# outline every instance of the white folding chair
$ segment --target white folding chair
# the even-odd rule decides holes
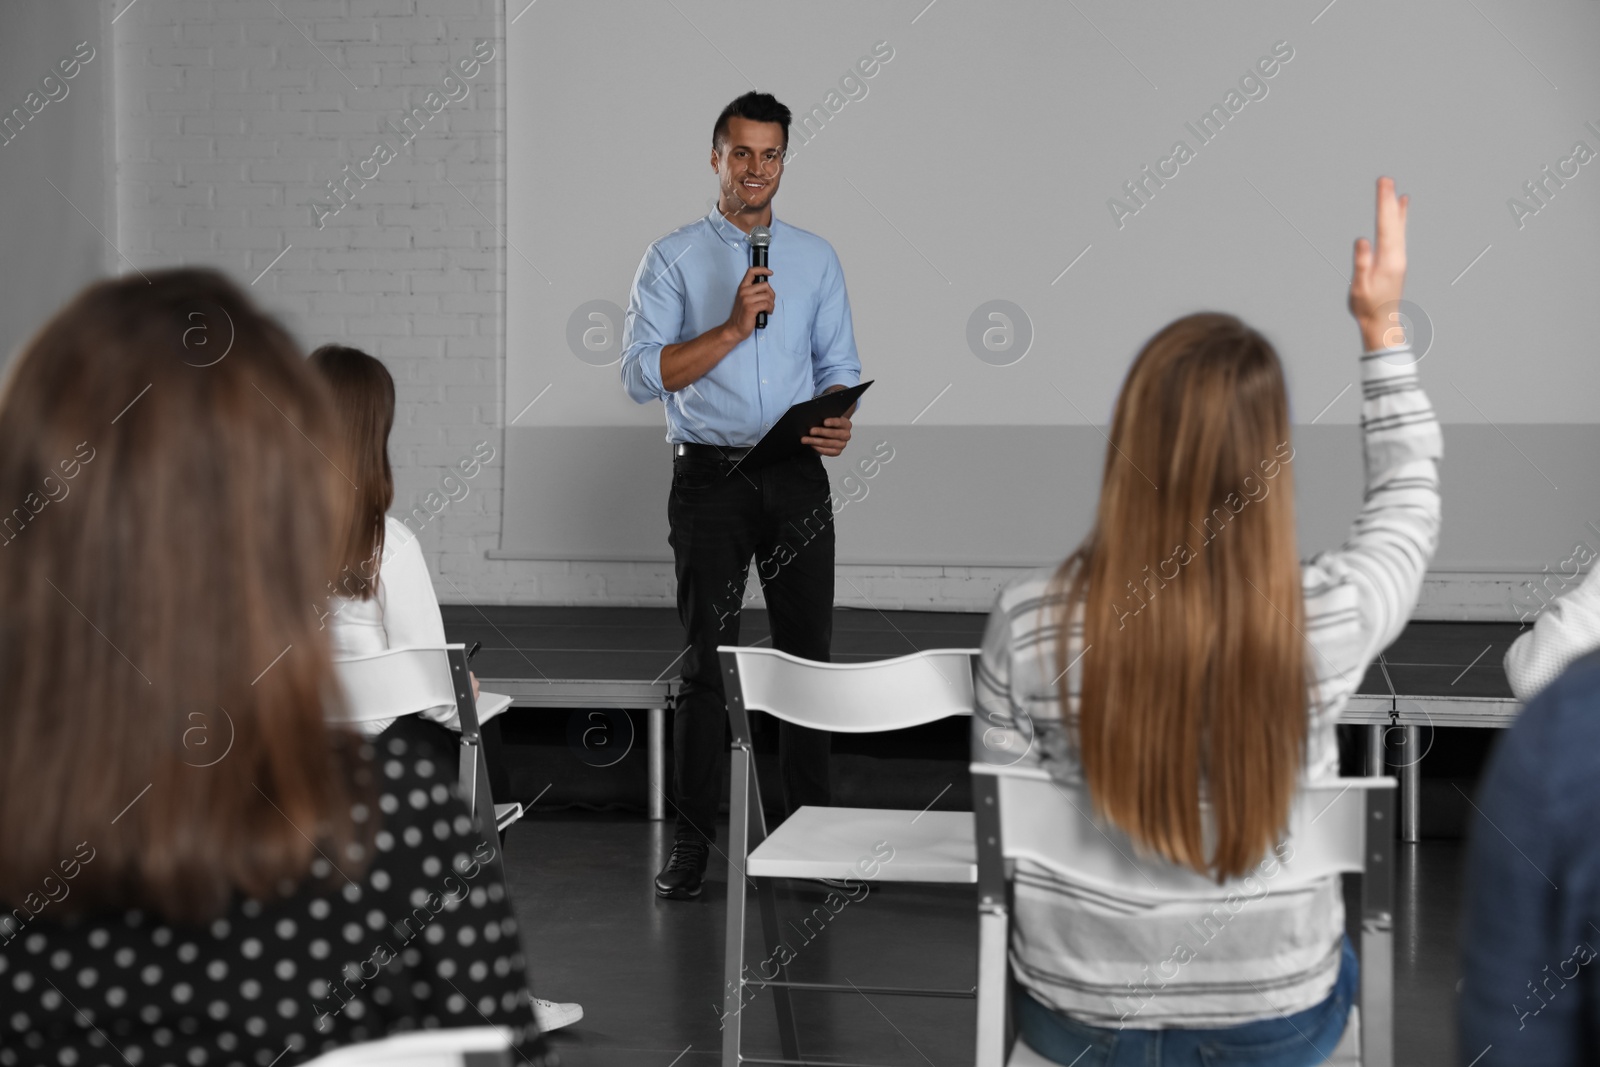
[[[974,990],[869,987],[790,981],[784,965],[776,980],[761,983],[772,987],[783,1060],[744,1057],[740,1050],[746,905],[745,878],[756,883],[766,941],[774,944],[780,936],[771,878],[862,878],[857,862],[874,855],[874,845],[887,841],[893,849],[893,859],[877,867],[876,880],[969,884],[976,882],[972,813],[803,806],[769,834],[761,804],[751,741],[749,710],[764,711],[792,724],[840,733],[880,732],[918,726],[954,715],[971,715],[974,703],[972,673],[974,649],[930,650],[888,660],[846,664],[820,663],[767,648],[719,646],[732,739],[723,1058],[725,1067],[746,1063],[801,1064],[789,990],[972,997]]]
[[[474,817],[487,837],[504,830],[522,816],[521,803],[494,804],[481,741],[480,706],[491,715],[504,710],[511,698],[484,692],[481,701],[473,700],[464,644],[449,644],[440,646],[415,646],[394,648],[362,656],[335,660],[334,667],[345,696],[345,722],[358,722],[390,719],[444,705],[456,706],[461,727],[460,782]]]
[[[1010,1018],[1009,919],[1014,861],[1025,859],[1044,866],[1062,878],[1128,899],[1188,899],[1220,902],[1241,883],[1222,883],[1158,858],[1141,858],[1121,830],[1096,821],[1087,788],[1062,785],[1042,769],[972,764],[977,842],[980,925],[977,1048],[977,1067],[1048,1067],[1051,1063],[1014,1036]],[[1395,781],[1394,777],[1332,778],[1302,785],[1292,805],[1288,836],[1294,851],[1270,882],[1274,891],[1308,883],[1334,874],[1361,872],[1360,996],[1340,1043],[1326,1063],[1367,1067],[1393,1067],[1393,986],[1392,943]]]
[[[304,1067],[509,1067],[513,1062],[512,1052],[505,1034],[494,1026],[410,1031],[381,1039],[339,1047],[306,1063]]]

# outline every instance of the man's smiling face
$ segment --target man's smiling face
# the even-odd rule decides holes
[[[779,186],[785,147],[782,127],[779,123],[761,122],[732,116],[728,121],[727,137],[720,154],[713,151],[712,162],[718,173],[721,197],[720,207],[724,214],[739,212],[760,212],[768,207]]]

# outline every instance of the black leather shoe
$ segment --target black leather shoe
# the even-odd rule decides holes
[[[672,852],[665,866],[655,879],[655,889],[658,896],[670,899],[691,899],[700,895],[709,851],[709,842],[697,836],[685,836],[675,840]]]

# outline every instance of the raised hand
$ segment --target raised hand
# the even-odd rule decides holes
[[[1406,265],[1405,227],[1409,196],[1396,197],[1393,179],[1381,176],[1377,184],[1376,227],[1376,249],[1363,237],[1355,240],[1354,269],[1349,292],[1349,309],[1357,321],[1367,352],[1400,344],[1405,338],[1398,305],[1403,293]]]

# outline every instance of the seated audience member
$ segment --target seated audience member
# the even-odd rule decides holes
[[[1095,527],[1061,566],[1018,580],[1000,594],[983,642],[973,740],[974,760],[1045,767],[1060,781],[1085,785],[1098,812],[1153,857],[1225,880],[1269,871],[1300,780],[1338,774],[1335,722],[1368,663],[1404,629],[1436,542],[1441,512],[1436,477],[1442,435],[1407,346],[1386,349],[1387,314],[1404,287],[1406,202],[1386,178],[1378,182],[1376,247],[1357,241],[1348,300],[1361,332],[1366,499],[1345,545],[1301,564],[1297,553],[1289,414],[1282,365],[1265,337],[1229,314],[1196,314],[1175,320],[1149,340],[1130,370],[1115,409]],[[1044,867],[1019,861],[1011,952],[1020,1035],[1041,1054],[1059,1063],[1311,1065],[1340,1042],[1358,979],[1337,876],[1303,890],[1255,896],[1208,945],[1195,941],[1237,882],[1207,900],[1115,901],[1078,889]],[[1164,966],[1180,942],[1192,945],[1175,976]]]
[[[1479,787],[1469,833],[1461,943],[1463,975],[1457,1011],[1459,1063],[1488,1067],[1575,1067],[1600,1060],[1600,1035],[1595,1028],[1595,1006],[1600,993],[1600,848],[1593,831],[1600,819],[1600,777],[1594,773],[1595,752],[1600,750],[1600,655],[1580,660],[1534,698],[1497,743]]]
[[[1504,665],[1509,683],[1517,699],[1526,702],[1554,680],[1572,663],[1587,653],[1600,648],[1600,567],[1594,567],[1580,585],[1551,603],[1538,615],[1532,628],[1519,635],[1505,654]]]
[[[400,647],[444,645],[446,638],[439,603],[417,538],[404,523],[386,514],[393,502],[394,483],[386,446],[396,410],[393,377],[379,360],[355,348],[329,344],[316,349],[309,359],[331,388],[350,469],[343,487],[350,499],[349,524],[342,545],[342,568],[327,606],[325,620],[335,661]],[[424,710],[421,716],[460,730],[456,707],[452,704]],[[375,737],[396,720],[386,719],[357,723],[358,730]],[[475,698],[480,691],[474,674],[472,681]]]
[[[408,1030],[496,1025],[531,1064],[555,1064],[536,1026],[516,919],[492,854],[454,787],[455,758],[397,730],[375,745],[326,721],[338,689],[316,610],[337,570],[343,457],[328,390],[283,329],[217,272],[174,269],[94,284],[55,315],[16,357],[0,396],[0,500],[22,502],[52,496],[0,551],[0,879],[0,1064],[300,1064],[328,1049]],[[196,327],[233,337],[224,358],[200,360],[192,344]],[[72,478],[70,494],[54,494],[62,473]]]
[[[386,447],[396,411],[393,377],[379,360],[355,348],[329,344],[316,349],[309,359],[332,390],[350,481],[339,483],[348,500],[348,525],[343,542],[340,575],[328,604],[326,623],[335,660],[406,646],[435,646],[447,643],[441,611],[416,535],[402,522],[387,515],[394,495],[392,470]],[[572,1024],[584,1016],[579,1003],[534,1000],[540,1028],[546,1032]],[[421,716],[457,731],[461,730],[454,704],[424,710]],[[374,737],[394,725],[395,719],[358,722],[359,732]],[[453,742],[440,735],[434,742],[445,748]],[[481,696],[475,674],[472,678],[474,698]]]

